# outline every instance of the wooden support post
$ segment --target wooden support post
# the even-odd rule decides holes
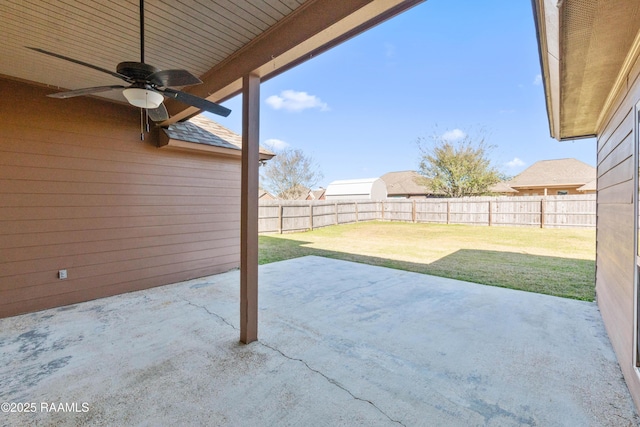
[[[353,202],[355,203],[355,221],[358,222],[359,222],[358,213],[359,215],[358,208],[358,204],[357,202]]]
[[[543,198],[540,203],[540,228],[544,228],[545,218],[545,207],[546,209],[545,203],[545,199]]]
[[[282,234],[283,232],[283,216],[284,206],[282,205],[278,205],[278,230],[279,234]]]
[[[381,211],[380,219],[383,220],[385,219],[385,208],[383,200],[381,203]]]
[[[242,134],[241,207],[240,279],[240,342],[247,344],[257,340],[258,324],[258,200],[259,178],[259,101],[260,78],[255,75],[245,75],[243,79]]]
[[[492,219],[493,221],[492,215],[493,207],[493,203],[494,202],[490,201],[488,203],[488,226],[492,226]]]
[[[309,204],[309,228],[312,232],[313,230],[313,205],[311,201]]]
[[[447,200],[447,219],[446,223],[449,224],[450,222],[450,218],[451,214],[450,209],[450,202],[451,201]]]
[[[335,225],[338,225],[339,223],[338,207],[338,203],[336,202],[334,206],[335,208]]]

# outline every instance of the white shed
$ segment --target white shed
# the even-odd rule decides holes
[[[379,178],[371,178],[369,179],[339,180],[331,182],[327,188],[325,194],[326,200],[383,200],[387,198],[387,188],[385,182]]]

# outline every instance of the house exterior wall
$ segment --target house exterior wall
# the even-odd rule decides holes
[[[168,151],[154,147],[154,137],[140,142],[139,114],[136,109],[85,97],[63,100],[47,98],[42,88],[0,78],[0,115],[2,122],[0,131],[0,317],[48,308],[171,283],[230,270],[239,266],[240,161],[208,154]],[[59,269],[66,269],[69,277],[63,281],[56,277]]]
[[[595,194],[595,192],[588,191],[586,192],[581,192],[577,191],[577,187],[546,187],[547,195],[552,196],[560,195],[557,193],[565,190],[567,195]],[[512,187],[518,191],[518,193],[514,193],[509,195],[520,196],[545,196],[545,188],[530,188]]]
[[[614,109],[605,122],[604,129],[598,134],[597,177],[597,235],[596,284],[597,300],[609,337],[617,355],[624,376],[637,407],[640,407],[640,382],[634,364],[634,273],[636,262],[636,249],[634,245],[635,226],[634,221],[635,212],[634,201],[637,194],[634,178],[637,163],[634,158],[634,106],[640,99],[640,83],[638,79],[638,64],[627,78],[627,87],[617,98]]]

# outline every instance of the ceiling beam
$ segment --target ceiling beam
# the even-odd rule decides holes
[[[191,87],[185,90],[194,95],[208,99],[214,102],[220,102],[239,94],[242,88],[242,75],[254,74],[263,81],[275,76],[400,13],[426,0],[310,0],[302,6],[224,61],[214,67],[202,76],[203,84]],[[198,109],[170,100],[165,103],[172,118],[161,125],[168,125],[188,118],[199,113]]]

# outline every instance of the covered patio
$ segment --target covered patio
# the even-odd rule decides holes
[[[261,340],[246,346],[238,343],[239,315],[237,271],[0,320],[0,402],[36,402],[36,413],[2,413],[2,425],[392,425],[502,426],[506,425],[621,426],[636,425],[639,421],[606,333],[596,304],[468,283],[436,277],[318,257],[305,257],[259,267]],[[70,404],[72,411],[41,411],[41,404]]]
[[[257,270],[259,167],[260,84],[417,5],[425,0],[256,0],[203,2],[194,0],[168,1],[131,0],[120,2],[26,0],[0,3],[0,27],[6,42],[1,45],[0,79],[2,128],[0,140],[0,192],[4,202],[0,209],[0,318],[219,273],[239,266],[240,315],[239,334],[242,343],[258,340],[258,289]],[[231,161],[220,153],[207,159],[200,152],[167,152],[160,136],[169,127],[205,111],[220,113],[220,106],[210,106],[242,94],[242,129],[242,156]]]

